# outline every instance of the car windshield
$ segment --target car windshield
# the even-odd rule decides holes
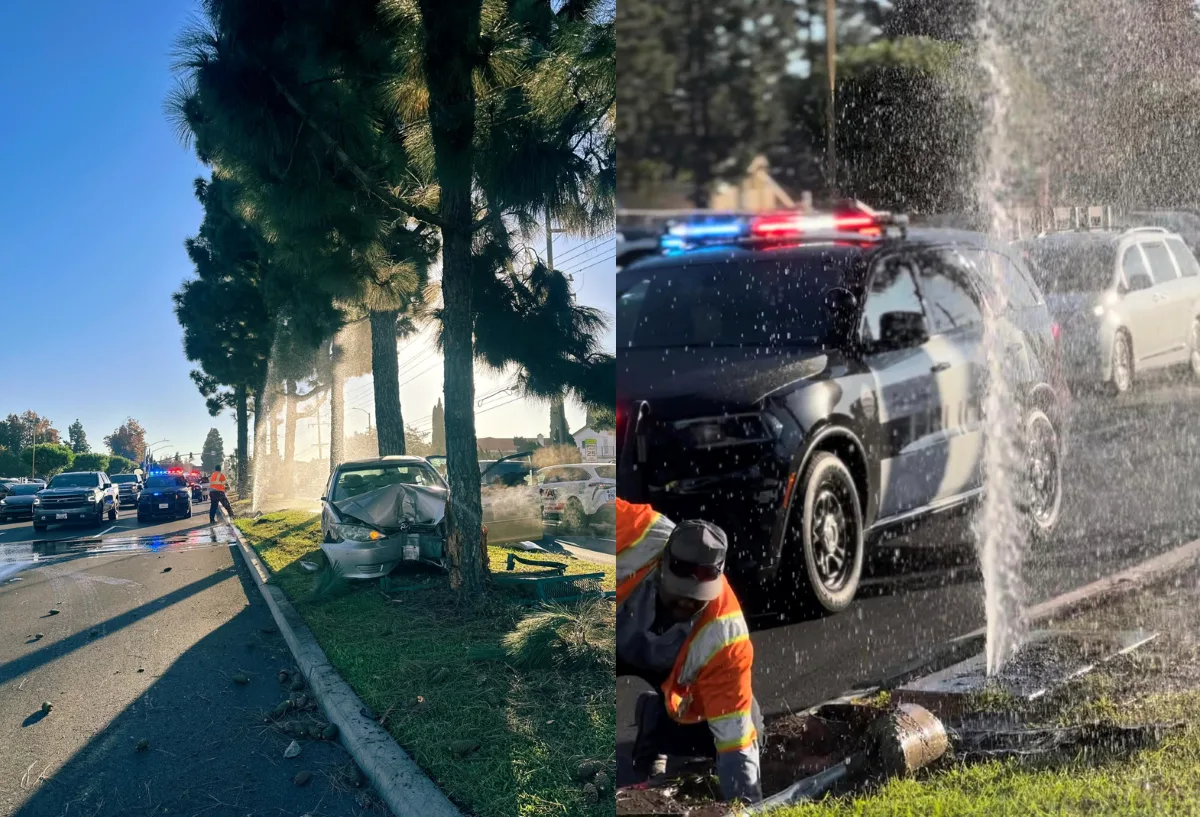
[[[1046,293],[1084,293],[1101,292],[1110,286],[1114,278],[1116,247],[1111,241],[1094,240],[1051,240],[1027,243],[1021,247],[1022,253],[1039,287]]]
[[[22,484],[9,487],[9,494],[13,496],[20,496],[33,495],[42,490],[42,486],[35,484]]]
[[[617,347],[642,348],[812,345],[830,343],[835,324],[823,296],[828,290],[845,285],[848,271],[859,263],[861,254],[845,250],[814,252],[800,258],[761,260],[735,259],[715,264],[712,260],[682,259],[678,266],[629,269],[618,307]]]
[[[149,477],[146,483],[146,488],[159,488],[186,487],[186,481],[181,477],[175,476],[164,475],[160,476],[153,476]]]
[[[338,476],[331,499],[335,501],[347,499],[377,489],[398,484],[405,484],[429,487],[446,487],[433,468],[423,463],[408,463],[406,464],[384,465],[341,471]]]
[[[50,488],[90,488],[99,486],[99,479],[95,474],[81,473],[75,474],[63,474],[53,477],[49,485]]]
[[[128,474],[118,475],[110,477],[111,481],[117,484],[136,483],[137,479],[136,475]]]

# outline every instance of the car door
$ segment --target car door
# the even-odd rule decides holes
[[[541,500],[530,476],[533,472],[531,451],[504,457],[490,464],[481,475],[481,488],[484,507],[484,523],[487,527],[489,544],[541,539],[543,534]]]
[[[944,443],[940,442],[933,419],[940,414],[940,404],[935,391],[934,362],[929,345],[926,313],[917,288],[915,263],[911,257],[896,255],[883,258],[873,266],[867,287],[860,330],[864,361],[873,378],[877,399],[878,423],[867,436],[879,464],[877,518],[883,520],[910,512],[928,504],[935,497],[938,483],[929,477],[940,470],[940,460],[944,458]]]
[[[1193,323],[1196,315],[1200,313],[1200,265],[1193,252],[1181,238],[1172,237],[1167,239],[1167,243],[1173,254],[1181,275],[1179,283],[1188,307],[1187,316],[1189,327]],[[1189,351],[1191,339],[1189,334]]]
[[[1126,246],[1121,257],[1122,287],[1123,295],[1120,302],[1120,313],[1124,326],[1131,335],[1135,365],[1139,368],[1153,368],[1155,359],[1163,349],[1165,334],[1158,325],[1154,286],[1155,281],[1148,262],[1139,245],[1135,243]],[[1148,285],[1139,285],[1139,279],[1143,280]]]
[[[925,252],[919,259],[919,285],[929,319],[929,339],[927,347],[933,362],[934,387],[938,408],[927,450],[926,463],[928,478],[936,482],[932,501],[944,500],[961,495],[982,486],[984,445],[984,428],[982,420],[982,400],[986,389],[988,366],[984,339],[985,319],[982,292],[975,281],[982,273],[954,251]],[[1004,322],[996,321],[997,342],[1006,358],[1018,367],[1026,362],[1022,359],[1023,344]],[[990,263],[990,256],[980,260]]]
[[[1188,296],[1192,286],[1191,281],[1183,279],[1165,240],[1146,241],[1142,247],[1148,261],[1155,284],[1151,291],[1157,324],[1162,335],[1160,351],[1154,361],[1155,365],[1170,365],[1186,360],[1192,313],[1192,298]]]

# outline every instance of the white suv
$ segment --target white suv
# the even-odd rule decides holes
[[[616,465],[609,463],[584,463],[552,466],[538,470],[536,477],[542,501],[543,518],[556,519],[570,526],[582,526],[616,499]]]
[[[1194,376],[1200,379],[1200,264],[1180,236],[1160,227],[1138,227],[1119,233],[1102,231],[1050,234],[1019,244],[1058,324],[1065,372],[1072,380],[1106,385],[1118,394],[1131,390],[1137,373],[1188,363]]]

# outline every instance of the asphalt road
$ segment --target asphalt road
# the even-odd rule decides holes
[[[1077,397],[1064,470],[1064,516],[1054,539],[1027,552],[1023,572],[1027,603],[1037,603],[1200,537],[1200,508],[1194,486],[1200,483],[1200,389],[1159,381],[1119,401],[1093,396]],[[895,666],[932,654],[937,645],[984,625],[983,590],[968,521],[958,520],[930,527],[914,538],[921,547],[877,552],[855,604],[841,615],[790,622],[769,615],[751,620],[755,653],[754,690],[766,715],[808,707],[847,691]],[[618,679],[618,784],[629,783],[628,753],[635,734],[632,713],[640,681]]]
[[[349,786],[350,758],[337,743],[305,740],[299,758],[283,758],[291,738],[264,723],[264,715],[288,694],[275,675],[292,664],[289,652],[240,556],[229,546],[231,531],[222,525],[209,528],[206,509],[189,520],[140,526],[128,511],[101,539],[79,540],[88,530],[54,528],[34,543],[29,524],[0,527],[0,789],[0,815],[30,817],[69,815],[205,815],[211,817],[386,814],[380,806],[359,807],[361,791]],[[294,786],[294,776],[304,769],[313,775],[307,786]],[[40,713],[43,700],[54,704],[49,716]],[[249,679],[244,686],[233,681],[239,672]],[[144,752],[135,749],[142,738],[150,744]]]

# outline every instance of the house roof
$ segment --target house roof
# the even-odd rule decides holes
[[[497,450],[516,450],[515,442],[513,438],[503,438],[481,437],[477,439],[477,449],[486,451]]]

